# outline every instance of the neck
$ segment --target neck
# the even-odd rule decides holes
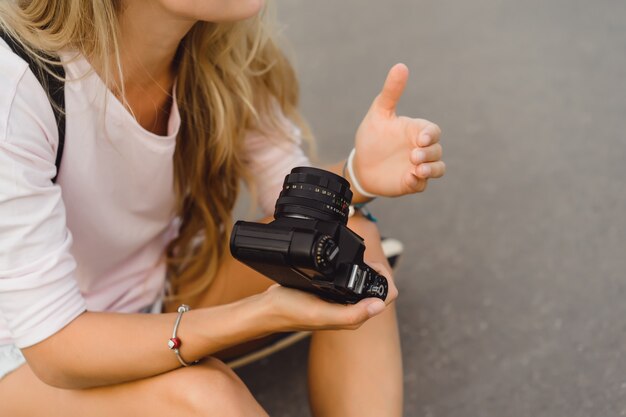
[[[119,57],[122,69],[122,80],[118,74],[113,74],[117,87],[112,90],[119,96],[124,93],[123,101],[140,124],[145,128],[157,134],[166,134],[175,76],[174,60],[180,42],[196,22],[191,20],[174,17],[158,6],[157,2],[125,1],[120,18]]]
[[[175,17],[156,4],[158,2],[126,1],[120,17],[120,59],[123,70],[124,88],[127,91],[144,88],[149,88],[155,84],[172,87],[174,77],[173,64],[177,49],[181,41],[196,21]]]

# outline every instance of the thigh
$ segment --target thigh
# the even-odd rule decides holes
[[[400,338],[395,308],[395,304],[390,304],[383,313],[369,320],[358,329],[353,331],[319,331],[314,333],[311,341],[309,353],[308,381],[309,397],[314,415],[329,417],[339,416],[343,417],[352,416],[368,417],[373,416],[402,416],[403,394],[403,371]]]
[[[0,381],[0,416],[33,417],[39,416],[54,417],[132,417],[136,416],[167,417],[174,415],[195,416],[199,415],[258,416],[267,416],[239,379],[228,367],[214,359],[209,359],[196,366],[179,369],[149,378],[121,384],[82,390],[59,389],[45,384],[34,375],[26,363]]]

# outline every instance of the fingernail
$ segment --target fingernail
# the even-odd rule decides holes
[[[419,150],[415,150],[414,153],[414,158],[417,164],[425,161],[426,157],[426,155],[424,151]]]
[[[427,165],[425,165],[420,168],[422,176],[424,177],[428,177],[431,173],[431,167]]]
[[[371,303],[367,306],[367,310],[370,316],[371,317],[372,317],[381,313],[385,308],[385,304],[382,300],[378,299],[377,299]]]
[[[422,146],[426,146],[430,144],[431,140],[431,138],[429,134],[423,134],[420,139],[420,145]]]

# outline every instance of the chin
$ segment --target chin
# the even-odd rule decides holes
[[[255,16],[259,14],[262,10],[265,4],[265,0],[246,0],[241,3],[246,3],[246,7],[245,11],[237,20],[247,19]],[[242,10],[243,13],[243,7]]]
[[[250,18],[258,14],[263,8],[265,4],[265,0],[159,0],[164,8],[178,17],[202,21],[219,23],[222,22],[233,22]]]

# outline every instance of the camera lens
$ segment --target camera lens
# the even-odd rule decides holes
[[[347,224],[350,203],[353,195],[348,181],[333,173],[320,169],[308,167],[296,167],[286,176],[281,194],[276,204],[275,217],[298,217],[313,218],[325,221],[336,221]]]

